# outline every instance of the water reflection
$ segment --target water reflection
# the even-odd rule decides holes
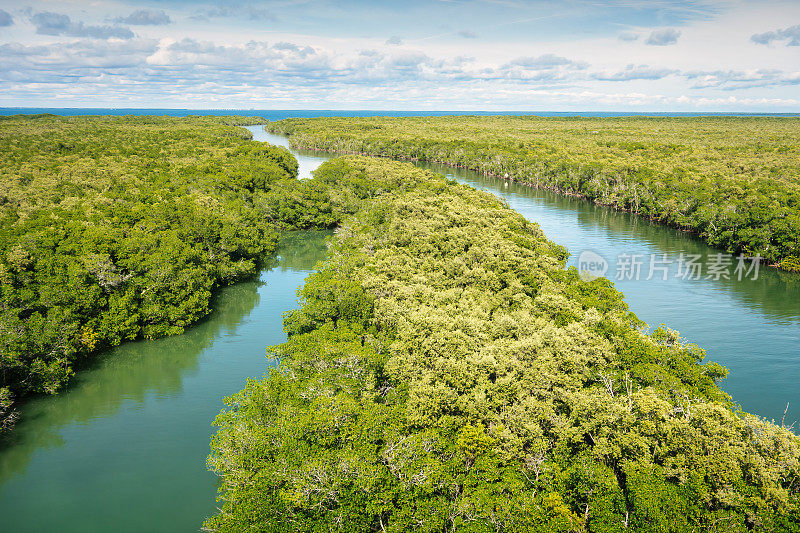
[[[212,421],[222,406],[222,398],[241,389],[247,377],[260,377],[274,363],[266,359],[265,347],[284,341],[281,313],[296,306],[296,291],[314,264],[325,257],[327,232],[298,232],[286,234],[259,280],[240,283],[222,290],[213,303],[214,312],[205,320],[179,336],[152,341],[129,343],[110,351],[78,375],[74,384],[60,395],[35,399],[24,405],[21,422],[0,449],[0,530],[19,533],[48,531],[71,532],[100,531],[166,532],[199,530],[203,517],[215,512],[216,479],[205,467]]]
[[[730,369],[730,376],[721,384],[744,409],[770,419],[780,420],[788,403],[787,421],[800,420],[800,321],[800,275],[761,267],[757,279],[690,279],[676,277],[680,254],[698,254],[705,258],[720,253],[694,236],[630,214],[595,205],[580,199],[508,182],[467,170],[429,163],[414,163],[419,167],[429,169],[505,198],[511,207],[540,225],[548,238],[568,248],[572,254],[570,264],[575,265],[582,250],[592,250],[609,262],[608,276],[624,294],[632,310],[643,320],[654,327],[662,323],[681,332],[683,337],[705,348],[708,360],[717,361]],[[647,271],[638,279],[617,279],[617,261],[621,254],[638,255],[648,260],[654,255],[665,255],[670,266],[665,280],[656,277],[647,280]],[[298,151],[290,148],[286,137],[265,133],[262,126],[253,126],[254,139],[287,147],[298,156],[301,174],[307,175],[323,161],[335,156],[331,153]]]
[[[624,295],[632,310],[652,327],[664,323],[707,351],[707,360],[717,361],[730,369],[730,376],[721,384],[745,410],[780,421],[788,402],[787,422],[800,419],[800,322],[800,275],[765,267],[760,268],[757,279],[747,276],[740,280],[734,275],[735,259],[730,271],[730,278],[708,279],[684,279],[677,277],[680,254],[701,256],[707,273],[707,259],[721,252],[706,245],[695,236],[626,213],[595,205],[583,200],[525,186],[473,172],[439,165],[421,163],[419,165],[505,198],[511,207],[540,225],[548,238],[567,247],[571,253],[570,264],[575,265],[582,250],[592,250],[610,263],[607,275]],[[639,279],[624,279],[626,271],[619,272],[621,254],[640,257],[644,262]],[[648,266],[653,255],[666,257],[668,268],[666,281],[658,271],[648,280]]]
[[[296,231],[285,233],[282,237],[281,246],[273,260],[274,264],[269,268],[279,268],[283,270],[290,270],[311,271],[320,260],[324,259],[327,248],[327,238],[333,233],[326,231],[313,232],[309,231]],[[308,236],[314,234],[314,239]]]
[[[263,142],[278,146],[282,146],[290,150],[298,161],[299,166],[298,179],[311,179],[313,171],[322,163],[330,158],[315,151],[294,149],[289,146],[287,138],[283,136],[272,134],[266,131],[263,126],[249,126],[244,127],[253,133],[253,140]]]
[[[250,281],[223,288],[214,303],[214,312],[209,318],[178,336],[151,341],[138,341],[122,345],[98,357],[96,364],[79,372],[70,388],[58,395],[34,399],[25,405],[22,418],[15,431],[11,432],[0,450],[0,486],[11,474],[25,470],[27,459],[35,450],[64,444],[65,440],[59,429],[68,424],[85,424],[95,419],[113,416],[125,402],[143,403],[148,395],[165,397],[181,392],[185,375],[197,371],[199,355],[211,346],[222,331],[230,332],[259,302],[258,288],[261,282]]]

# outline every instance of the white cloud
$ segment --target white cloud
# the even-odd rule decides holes
[[[36,26],[36,33],[42,35],[58,36],[63,35],[75,37],[85,37],[101,39],[115,38],[124,39],[130,39],[134,37],[133,32],[129,29],[121,26],[97,25],[86,25],[82,22],[73,22],[68,15],[51,12],[39,12],[30,17],[31,22]]]
[[[637,65],[629,64],[623,70],[611,72],[607,71],[603,72],[594,72],[591,77],[597,80],[610,81],[649,80],[658,80],[678,72],[676,69],[656,68],[645,65]]]
[[[516,58],[505,65],[504,68],[509,68],[520,67],[524,69],[539,70],[548,70],[560,68],[565,68],[584,69],[588,67],[587,63],[580,61],[575,61],[550,53],[533,57],[529,56]]]
[[[0,36],[0,105],[33,105],[61,99],[95,105],[140,101],[146,105],[240,106],[327,107],[351,108],[544,109],[680,108],[736,106],[792,106],[798,86],[797,58],[790,31],[785,20],[800,20],[800,5],[787,3],[768,8],[746,4],[712,2],[702,13],[682,18],[673,6],[659,15],[597,30],[578,23],[581,13],[555,4],[542,16],[523,16],[492,26],[472,3],[453,5],[450,17],[438,21],[420,18],[414,8],[376,7],[376,13],[347,11],[337,4],[286,4],[281,8],[279,25],[274,14],[255,3],[198,8],[182,3],[160,3],[158,11],[127,3],[99,4],[90,9],[78,2],[59,4],[59,13],[50,12],[42,0],[33,0],[34,6],[27,13],[22,3],[5,7],[15,20]],[[657,4],[638,2],[630,17]],[[759,43],[773,46],[756,46],[747,36],[754,35]],[[616,6],[631,6],[630,0],[621,0]],[[529,7],[520,4],[513,13]]]
[[[645,41],[646,45],[663,46],[676,44],[681,34],[681,32],[672,28],[668,28],[666,29],[654,30]]]
[[[132,25],[165,25],[172,22],[171,18],[163,11],[147,10],[141,10],[133,11],[130,15],[123,17],[118,17],[114,19],[115,22]]]
[[[694,82],[693,88],[707,88],[711,87],[729,90],[770,87],[786,85],[800,85],[800,72],[786,72],[774,69],[754,69],[745,71],[723,70],[713,71],[692,71],[686,73],[686,78]]]
[[[751,35],[751,41],[760,44],[768,45],[775,41],[787,41],[786,46],[800,46],[800,24],[782,29]]]

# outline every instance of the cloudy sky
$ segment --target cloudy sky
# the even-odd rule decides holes
[[[693,1],[633,0],[589,1],[457,0],[384,2],[351,0],[292,0],[251,3],[168,1],[3,1],[0,5],[0,106],[47,107],[140,107],[294,109],[498,110],[761,111],[800,112],[800,3],[796,1]]]

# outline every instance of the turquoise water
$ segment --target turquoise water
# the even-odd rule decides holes
[[[629,214],[594,205],[586,201],[536,189],[466,170],[428,163],[415,163],[477,188],[491,192],[507,200],[511,207],[541,226],[547,237],[571,251],[570,264],[577,266],[582,252],[594,252],[608,263],[607,275],[624,294],[631,309],[653,328],[663,324],[680,332],[681,336],[705,349],[708,361],[715,361],[727,367],[731,374],[721,385],[745,410],[779,422],[785,417],[787,426],[800,417],[800,275],[763,267],[739,278],[736,273],[737,259],[733,257],[724,279],[725,268],[719,269],[719,278],[710,268],[720,250],[712,248],[693,236]],[[701,280],[677,277],[681,253],[687,261],[692,256],[700,256]],[[293,150],[306,173],[325,158],[323,153]],[[290,147],[285,137],[264,132],[260,126],[250,127],[255,139]],[[634,274],[634,257],[641,263],[638,279]],[[650,278],[650,264],[655,268]]]
[[[37,399],[26,404],[12,440],[0,446],[0,531],[4,533],[181,532],[198,531],[205,516],[215,513],[216,477],[206,469],[213,420],[222,407],[223,398],[242,389],[248,377],[261,377],[275,362],[266,359],[265,347],[284,341],[281,313],[296,306],[296,290],[316,263],[325,256],[325,232],[292,233],[284,238],[276,255],[257,281],[245,282],[223,289],[213,304],[214,312],[204,321],[176,337],[125,344],[103,355],[92,368],[79,372],[72,387],[56,396]]]
[[[12,441],[0,444],[0,533],[55,532],[197,532],[204,518],[215,511],[216,478],[205,467],[214,417],[222,407],[222,398],[241,389],[248,377],[261,377],[274,363],[265,358],[265,347],[282,341],[281,313],[296,306],[296,289],[325,253],[325,231],[287,234],[272,261],[257,280],[225,288],[216,299],[212,315],[182,335],[155,341],[130,343],[104,354],[93,367],[79,373],[72,388],[57,396],[37,399],[26,404]],[[800,276],[762,268],[757,279],[687,280],[675,277],[675,261],[681,252],[705,257],[718,253],[692,236],[578,200],[447,167],[427,165],[437,171],[505,198],[513,208],[540,224],[548,237],[570,249],[574,265],[582,251],[590,250],[608,261],[608,277],[615,279],[618,255],[663,255],[672,262],[666,279],[614,280],[634,311],[652,326],[664,322],[707,350],[709,359],[728,366],[732,374],[722,385],[745,409],[780,421],[788,400],[787,423],[800,417]],[[301,177],[305,177],[331,154],[292,151],[299,160]],[[255,139],[285,145],[287,140],[252,126]]]

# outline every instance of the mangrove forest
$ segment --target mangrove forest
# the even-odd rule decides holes
[[[568,264],[569,250],[502,199],[407,161],[441,162],[576,196],[696,234],[719,250],[760,257],[789,277],[800,268],[800,122],[795,118],[549,118],[526,116],[289,119],[276,122],[241,116],[59,116],[46,114],[0,117],[0,437],[13,436],[26,400],[65,392],[91,363],[121,343],[179,335],[213,314],[222,287],[249,279],[246,300],[232,315],[246,317],[259,298],[254,280],[267,265],[301,264],[304,278],[296,308],[282,307],[284,341],[257,351],[275,363],[262,375],[241,376],[241,391],[219,402],[207,466],[218,478],[218,509],[196,519],[207,532],[604,532],[787,532],[800,530],[800,440],[791,424],[745,412],[722,387],[728,370],[668,325],[650,327],[636,315],[608,277],[587,277]],[[260,125],[288,136],[292,146],[347,154],[323,162],[310,179],[298,179],[298,162],[287,148],[253,140],[245,126]],[[311,230],[325,230],[304,248],[302,237],[278,261],[279,243]],[[212,322],[186,358],[195,360],[223,326]],[[144,397],[146,385],[131,388]]]
[[[761,258],[784,269],[800,271],[800,124],[799,118],[739,117],[624,117],[453,116],[447,117],[344,117],[284,120],[269,124],[269,129],[289,136],[293,147],[353,153],[407,160],[437,162],[491,174],[528,184],[582,197],[699,234],[708,244],[729,251]]]

